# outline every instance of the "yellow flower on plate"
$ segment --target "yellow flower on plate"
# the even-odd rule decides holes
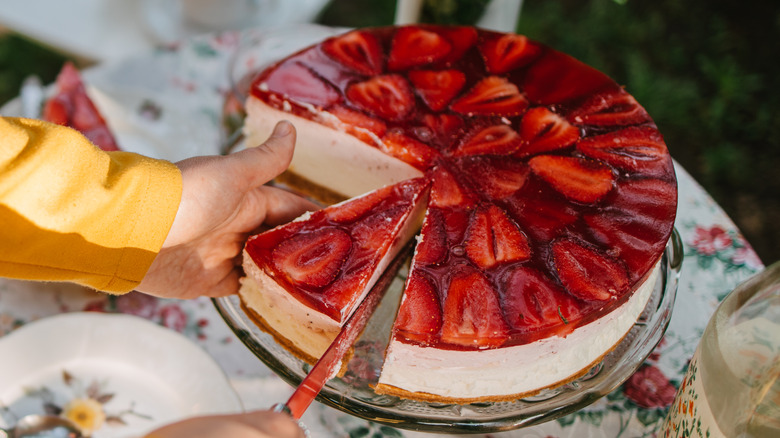
[[[60,415],[76,424],[83,434],[88,436],[98,429],[104,424],[106,417],[102,404],[93,398],[76,398],[67,403],[64,407]]]

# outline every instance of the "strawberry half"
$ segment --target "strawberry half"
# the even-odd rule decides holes
[[[394,131],[390,131],[382,140],[382,142],[385,152],[421,170],[427,170],[432,166],[435,160],[440,154],[436,150],[425,144],[411,138],[400,132]]]
[[[460,182],[458,182],[451,172],[442,166],[438,166],[433,170],[430,200],[430,205],[434,207],[447,207],[460,206],[467,207],[475,202],[474,196],[464,188]]]
[[[578,100],[608,86],[613,86],[614,82],[608,76],[568,55],[552,50],[547,50],[529,66],[524,76],[522,87],[528,99],[538,105],[549,105]]]
[[[339,119],[343,125],[337,128],[344,130],[368,144],[376,145],[378,137],[380,138],[385,134],[387,127],[383,121],[359,111],[353,110],[342,105],[335,105],[327,110]]]
[[[473,115],[514,116],[523,113],[528,106],[528,101],[519,90],[517,86],[504,78],[496,76],[490,76],[479,81],[468,91],[451,105],[452,110],[462,114]]]
[[[502,34],[485,40],[480,47],[487,71],[492,74],[503,74],[515,69],[526,65],[532,61],[541,51],[540,45],[534,43],[524,36],[515,34]]]
[[[420,234],[420,238],[415,250],[414,261],[415,264],[429,265],[437,264],[444,261],[449,249],[448,245],[446,225],[442,212],[438,209],[430,209],[426,212],[426,216]]]
[[[578,128],[572,125],[564,118],[545,107],[536,107],[529,110],[524,114],[520,124],[519,135],[523,139],[523,143],[518,152],[518,156],[525,156],[565,148],[575,143],[580,137],[580,132]]]
[[[647,113],[630,94],[621,88],[613,88],[608,91],[600,93],[590,97],[578,108],[570,113],[567,117],[574,123],[584,125],[609,126],[620,126],[642,124],[651,120]]]
[[[531,170],[559,192],[568,198],[583,203],[593,203],[598,201],[611,191],[614,185],[614,176],[612,170],[602,163],[577,157],[542,155],[533,158],[528,162]]]
[[[372,76],[380,74],[383,69],[382,57],[383,53],[378,40],[374,34],[363,31],[354,31],[327,40],[321,45],[323,52],[336,61],[353,70],[364,75]]]
[[[471,176],[470,180],[482,194],[490,199],[497,200],[507,198],[522,188],[527,179],[529,171],[528,167],[524,162],[505,157],[478,156],[480,157],[470,157],[463,159],[458,162],[459,167],[463,170],[463,174]]]
[[[322,79],[306,66],[298,62],[293,61],[284,63],[264,77],[258,86],[261,93],[267,90],[280,95],[287,99],[322,107],[327,107],[340,101],[342,95],[333,87]]]
[[[626,292],[629,285],[629,278],[625,266],[616,260],[601,252],[568,238],[562,238],[552,243],[552,251],[555,268],[564,287],[571,293],[581,299],[591,301],[605,301],[620,296]]]
[[[434,31],[427,30],[416,26],[409,26],[398,29],[393,38],[390,52],[388,56],[388,68],[394,71],[403,70],[433,63],[441,60],[449,54],[452,48],[450,42]]]
[[[315,287],[324,287],[333,281],[342,265],[352,245],[352,241],[347,233],[337,228],[323,228],[308,233],[298,234],[281,242],[272,252],[272,264],[280,272],[287,276],[292,282]]]
[[[481,129],[467,137],[452,153],[453,156],[484,155],[510,155],[519,147],[521,138],[519,134],[507,124],[499,124],[486,127]]]
[[[448,105],[453,98],[460,92],[466,81],[465,74],[457,70],[413,70],[408,73],[409,79],[416,88],[417,92],[428,107],[435,111],[439,111]]]
[[[411,340],[425,344],[431,343],[438,337],[442,324],[442,312],[438,295],[431,282],[425,277],[418,273],[414,273],[408,278],[403,299],[401,303],[395,324],[395,328],[399,334]]]
[[[497,292],[484,275],[472,268],[462,268],[452,276],[444,303],[441,341],[453,344],[483,348],[492,348],[500,346],[507,339],[509,327],[504,321]]]
[[[430,144],[439,145],[442,149],[451,145],[460,134],[464,123],[462,118],[452,114],[441,113],[437,114],[426,114],[421,118],[422,126],[414,130],[420,140]]]
[[[645,126],[643,127],[630,127],[604,134],[582,139],[577,145],[577,149],[587,156],[603,161],[623,170],[638,171],[645,175],[661,175],[669,173],[671,165],[667,148],[659,131],[653,127]]]
[[[668,240],[672,227],[668,221],[668,217],[674,217],[677,203],[677,189],[674,184],[657,179],[650,178],[627,181],[618,187],[613,202],[614,207],[599,213],[585,215],[584,219],[598,241],[609,248],[624,261],[631,272],[647,272],[657,260],[647,255],[660,253]]]
[[[445,37],[450,43],[452,47],[448,55],[441,59],[441,63],[451,63],[456,62],[461,59],[465,52],[469,49],[476,43],[478,36],[476,29],[470,26],[445,26],[439,28],[440,34]]]
[[[381,188],[362,196],[350,200],[341,204],[338,208],[328,208],[323,210],[328,219],[337,223],[346,223],[353,222],[371,213],[374,208],[381,202],[387,198],[395,186],[390,185]]]
[[[506,262],[527,260],[530,256],[531,251],[526,237],[514,222],[507,216],[506,212],[497,206],[491,204],[486,207],[481,205],[476,211],[467,232],[467,238],[465,244],[466,253],[471,261],[480,268],[485,269],[491,268],[500,263]]]
[[[347,87],[345,94],[349,101],[364,110],[383,119],[394,121],[402,120],[414,109],[414,100],[409,84],[402,76],[393,74],[374,77],[362,82],[354,83]]]
[[[536,269],[524,267],[517,267],[508,274],[502,297],[503,307],[506,320],[513,329],[520,329],[527,332],[535,332],[551,327],[555,327],[554,333],[562,335],[572,331],[581,314],[580,307],[575,299],[552,281]]]

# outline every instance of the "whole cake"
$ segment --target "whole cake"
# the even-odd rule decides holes
[[[287,57],[259,74],[253,81],[245,128],[250,140],[262,141],[281,118],[293,121],[298,131],[298,145],[284,181],[307,192],[346,200],[319,213],[347,218],[331,233],[313,213],[283,227],[285,239],[273,238],[278,229],[251,238],[246,247],[244,264],[247,274],[240,293],[244,307],[294,351],[314,333],[324,334],[318,348],[332,338],[393,252],[418,227],[420,214],[424,216],[376,391],[412,399],[460,403],[517,399],[578,378],[615,347],[635,323],[656,285],[658,264],[673,227],[677,200],[676,178],[667,147],[651,118],[633,97],[606,75],[564,54],[522,36],[462,26],[415,25],[360,29],[336,36]],[[326,267],[316,287],[290,280],[313,262]],[[362,259],[361,241],[382,241],[378,255]],[[266,294],[294,305],[270,306],[259,304]],[[337,288],[340,305],[329,305],[329,288]],[[302,333],[284,335],[283,325],[298,327]],[[390,213],[389,204],[409,213]],[[303,356],[316,359],[316,347]]]

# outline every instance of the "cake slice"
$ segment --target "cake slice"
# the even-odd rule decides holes
[[[303,359],[313,363],[325,351],[348,318],[398,252],[418,232],[428,196],[428,180],[417,178],[381,188],[356,198],[305,215],[287,224],[251,237],[246,244],[243,263],[246,274],[239,292],[245,309],[259,323],[275,335],[280,342]]]
[[[118,151],[119,147],[115,138],[104,118],[87,93],[80,74],[73,64],[67,62],[58,74],[55,84],[56,88],[55,93],[45,102],[42,114],[44,120],[76,129],[80,132],[97,146],[106,151]]]

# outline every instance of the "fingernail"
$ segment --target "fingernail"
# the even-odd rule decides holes
[[[292,127],[291,123],[285,120],[281,120],[283,121],[278,122],[275,127],[272,136],[277,137],[281,137],[289,135],[292,131]]]

